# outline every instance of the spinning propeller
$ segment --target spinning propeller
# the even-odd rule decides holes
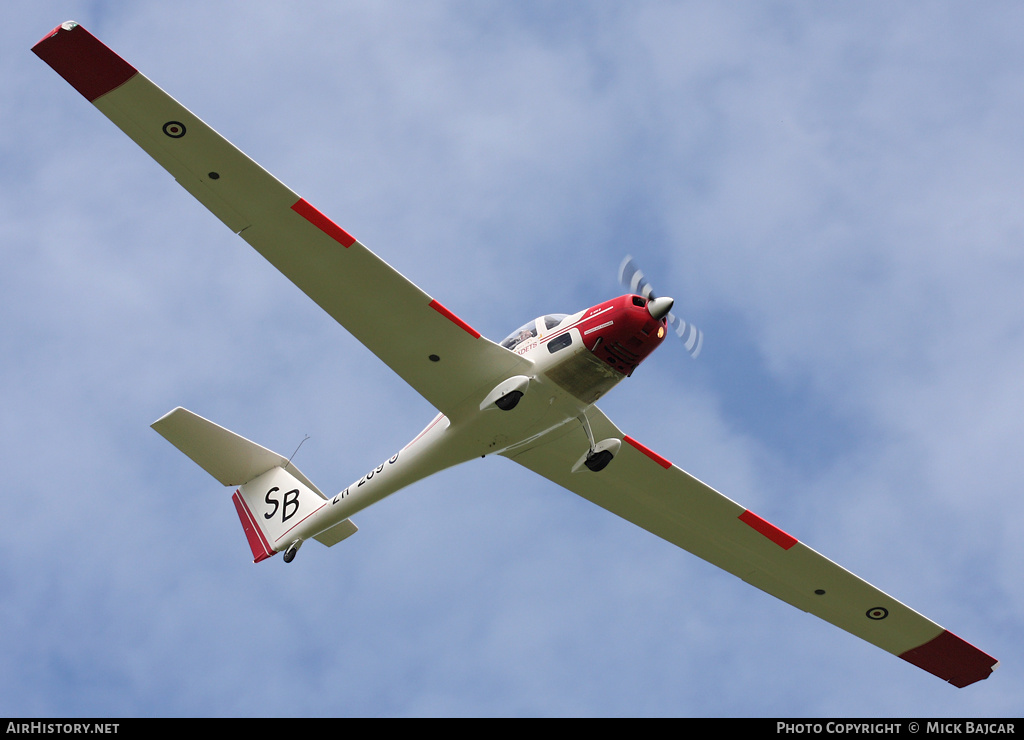
[[[627,255],[621,264],[619,270],[619,281],[632,292],[642,296],[651,301],[668,301],[668,306],[671,307],[670,299],[657,298],[644,274],[635,263],[631,255]],[[667,316],[668,323],[674,327],[674,331],[684,342],[686,348],[693,358],[697,358],[701,351],[703,340],[703,333],[693,325],[669,312]]]

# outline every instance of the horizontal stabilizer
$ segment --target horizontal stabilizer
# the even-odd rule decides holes
[[[178,407],[155,422],[150,426],[225,486],[240,486],[276,467],[284,468],[294,477],[325,500],[323,493],[283,456],[226,429],[182,407]]]
[[[315,540],[330,548],[358,531],[358,527],[349,519],[345,519],[332,527],[314,536]]]

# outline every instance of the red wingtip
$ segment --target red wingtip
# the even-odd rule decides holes
[[[987,678],[998,665],[998,661],[954,634],[944,630],[938,636],[927,642],[900,655],[899,657],[939,677],[960,688]]]
[[[55,35],[59,32],[66,27],[71,27],[74,25],[78,25],[73,21],[68,21],[56,27],[42,38],[33,48],[33,51],[44,42],[51,37]]]
[[[121,85],[136,74],[137,70],[112,51],[77,23],[69,21],[58,26],[32,47],[32,51],[50,66],[91,102]]]

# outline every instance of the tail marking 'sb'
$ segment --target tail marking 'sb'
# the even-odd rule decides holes
[[[327,497],[286,458],[179,406],[151,425],[154,429],[225,486],[238,486],[232,498],[255,561],[260,562],[289,547],[296,539],[296,529],[329,502]],[[313,536],[323,544],[331,547],[357,531],[356,525],[347,519]]]

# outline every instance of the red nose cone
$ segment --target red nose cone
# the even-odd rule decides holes
[[[663,340],[666,332],[664,319],[656,320],[647,309],[647,300],[640,296],[624,295],[589,309],[580,322],[579,329],[586,347],[604,362],[625,375],[629,375]]]

